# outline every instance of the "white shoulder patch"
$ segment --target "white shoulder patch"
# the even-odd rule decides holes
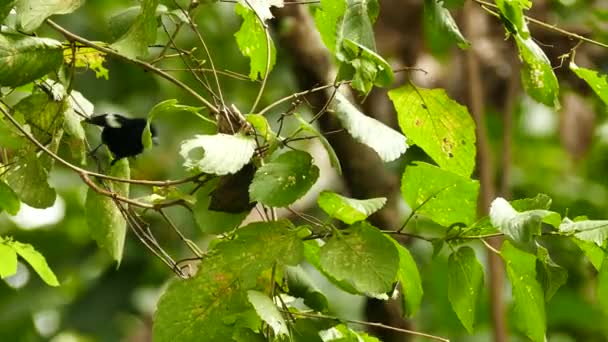
[[[110,127],[113,128],[121,128],[122,126],[122,125],[118,119],[114,114],[107,114],[105,117],[106,124]]]

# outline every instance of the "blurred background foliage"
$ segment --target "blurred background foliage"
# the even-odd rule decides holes
[[[16,218],[0,214],[0,234],[34,245],[47,259],[63,286],[48,288],[26,265],[20,265],[18,274],[4,281],[0,288],[0,341],[149,341],[155,303],[165,283],[173,274],[132,236],[128,235],[123,262],[119,267],[89,238],[83,208],[86,187],[74,173],[55,167],[50,181],[59,193],[55,207],[43,210],[24,208]],[[553,198],[553,210],[572,217],[585,215],[592,219],[606,219],[608,210],[608,125],[605,106],[587,89],[558,75],[563,90],[561,100],[565,109],[557,113],[519,94],[513,109],[514,123],[512,170],[510,181],[511,198],[531,197],[544,192]],[[595,272],[578,248],[570,242],[555,239],[549,247],[556,262],[569,270],[568,283],[557,292],[547,306],[549,341],[608,341],[608,315],[598,307],[594,292]],[[182,103],[196,105],[189,97],[177,88],[133,65],[108,59],[109,80],[98,79],[92,71],[81,71],[76,75],[74,87],[94,104],[96,113],[116,112],[144,117],[157,102],[174,97]],[[487,341],[491,339],[488,296],[484,295],[478,311],[476,335],[467,335],[447,301],[447,253],[432,257],[433,247],[425,241],[412,241],[410,248],[416,259],[423,279],[425,295],[421,311],[414,320],[417,330],[450,337],[452,341]],[[177,119],[160,116],[156,120],[161,143],[132,162],[132,177],[140,179],[175,179],[185,175],[178,152],[180,142],[198,132],[200,120],[185,115]],[[217,69],[248,74],[248,60],[239,52],[233,36],[241,24],[231,2],[202,5],[196,20],[213,54]],[[608,40],[608,9],[596,8],[599,2],[585,0],[533,1],[538,13],[549,22],[571,29],[580,29],[602,41]],[[444,72],[456,63],[463,63],[455,47],[449,47],[443,38],[425,33],[422,46],[412,46],[417,57],[411,64],[428,70],[430,75],[415,75],[424,83],[443,84],[457,99],[459,90],[450,85],[458,82],[458,72]],[[73,14],[55,18],[59,24],[88,39],[109,42],[114,40],[109,22],[111,15],[138,3],[115,0],[90,0]],[[290,57],[277,44],[277,64],[271,75],[262,105],[299,90],[292,71]],[[363,320],[364,299],[343,293],[317,277],[338,316]],[[221,77],[224,97],[241,108],[249,108],[260,86],[256,82]],[[489,98],[487,109],[488,129],[496,170],[499,177],[503,136],[502,109]],[[148,214],[152,231],[175,256],[188,256],[178,238],[168,230],[154,214]],[[185,233],[204,247],[210,238],[201,233],[192,216],[181,208],[171,208],[168,212]],[[583,110],[592,121],[587,130],[571,132],[584,124],[579,117],[572,119],[567,111],[572,110],[565,97],[575,97],[577,110]],[[422,158],[420,150],[411,149],[403,160],[387,165],[399,175],[408,160]],[[608,68],[607,49],[593,54],[591,66],[600,71]],[[409,228],[413,231],[432,235],[439,227],[418,219]],[[179,35],[180,46],[196,46],[195,36],[185,33]],[[88,126],[87,131],[91,142],[99,142],[99,131]],[[379,31],[376,38],[381,49],[391,37]],[[177,59],[162,63],[163,68],[184,68]],[[172,72],[184,81],[195,84],[187,72]],[[457,10],[463,3],[459,0],[447,1],[447,7]],[[410,27],[403,21],[403,29],[421,33],[421,27]],[[40,34],[62,39],[56,32],[42,30]],[[567,52],[570,46],[555,46],[551,50]],[[393,50],[386,49],[381,54],[390,60]],[[60,154],[71,158],[65,145]],[[408,1],[404,1],[401,11],[408,11]],[[409,210],[404,203],[402,213],[405,217]],[[170,8],[174,1],[160,1]],[[159,33],[159,45],[167,37]],[[201,49],[194,52],[204,61]],[[502,30],[499,22],[494,22],[497,31]],[[152,56],[161,49],[152,47]],[[317,216],[314,206],[308,210]],[[511,340],[525,340],[515,335]]]

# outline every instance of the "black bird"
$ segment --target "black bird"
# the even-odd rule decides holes
[[[85,120],[85,121],[92,124],[103,127],[101,138],[103,144],[105,144],[110,151],[115,156],[110,165],[113,165],[119,160],[125,157],[135,156],[143,152],[144,148],[142,141],[142,135],[148,120],[141,118],[128,118],[119,114],[99,114]],[[151,124],[150,129],[153,141],[156,145],[156,132],[155,127]],[[93,152],[98,149],[101,145],[93,150]]]

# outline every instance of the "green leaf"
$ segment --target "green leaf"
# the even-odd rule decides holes
[[[539,280],[543,288],[545,295],[545,299],[547,302],[551,299],[558,289],[566,283],[568,276],[568,272],[562,267],[554,262],[551,258],[547,249],[537,243],[537,257],[542,267],[537,267]]]
[[[369,92],[374,85],[384,87],[391,85],[394,81],[394,76],[390,64],[382,57],[372,50],[360,44],[349,39],[343,41],[342,57],[344,60],[338,71],[337,80],[352,80],[351,85],[354,88],[365,94]]]
[[[211,194],[218,183],[219,179],[215,180],[211,180],[196,192],[196,203],[194,206],[193,211],[195,220],[202,231],[209,234],[219,234],[228,232],[238,227],[240,223],[244,220],[250,210],[245,211],[241,213],[232,213],[212,210],[208,209],[211,201]]]
[[[4,0],[0,1],[0,23],[4,21],[4,20],[8,15],[13,8],[17,0]]]
[[[540,209],[541,210],[549,210],[552,203],[552,199],[547,195],[543,194],[539,194],[533,198],[528,198],[511,201],[511,204],[514,209],[518,211],[524,211]]]
[[[427,216],[445,227],[458,222],[470,225],[475,221],[477,208],[477,200],[479,188],[479,182],[459,175],[429,164],[420,162],[407,166],[401,181],[401,191],[405,200],[410,207]],[[457,207],[453,205],[459,203]]]
[[[276,51],[272,39],[268,38],[269,48],[267,44],[267,37],[264,28],[253,11],[239,3],[235,8],[236,13],[243,18],[243,22],[239,30],[235,35],[236,41],[241,53],[245,56],[250,58],[250,69],[249,76],[251,80],[261,79],[266,75],[267,65],[271,71],[276,61]]]
[[[284,207],[294,202],[308,192],[317,180],[319,175],[319,168],[313,164],[311,155],[303,151],[295,150],[286,152],[273,159],[271,162],[265,164],[257,170],[249,189],[251,199],[273,207]]]
[[[123,254],[127,223],[116,203],[112,198],[99,194],[89,187],[85,203],[86,217],[90,235],[97,243],[100,248],[105,249],[116,262],[120,264]],[[121,196],[125,197],[129,197],[129,184],[120,182],[111,182],[105,181],[103,184],[97,183],[98,187],[114,192]],[[128,179],[130,175],[129,163],[127,159],[123,158],[118,161],[111,169],[109,174],[112,176]]]
[[[17,271],[18,264],[17,261],[17,255],[15,250],[7,243],[0,237],[0,278],[4,279],[5,278],[14,275]]]
[[[175,116],[183,114],[193,114],[203,120],[203,127],[199,128],[205,134],[217,134],[217,126],[215,122],[199,112],[204,111],[204,107],[196,107],[179,104],[176,99],[169,99],[156,104],[148,114],[147,123],[143,133],[142,134],[142,143],[145,148],[151,147],[153,142],[150,127],[153,120],[160,115],[165,116]]]
[[[8,174],[6,179],[7,183],[18,195],[20,200],[30,206],[37,208],[48,208],[54,204],[56,197],[56,191],[48,185],[48,174],[50,169],[44,163],[44,159],[39,158],[34,152],[28,152],[24,156],[20,157],[16,165],[12,167]]]
[[[71,13],[80,7],[85,2],[82,0],[19,0],[17,3],[16,9],[20,24],[23,31],[30,33],[37,29],[49,16],[60,14],[67,14]]]
[[[28,142],[16,129],[8,120],[0,120],[0,147],[12,150],[17,150],[22,148]]]
[[[281,314],[278,310],[272,299],[271,299],[265,294],[258,291],[250,290],[247,293],[249,301],[253,306],[261,319],[270,326],[276,336],[289,335],[287,325]]]
[[[514,321],[519,329],[534,342],[541,342],[545,341],[546,322],[543,290],[536,279],[536,256],[518,249],[507,240],[504,243],[501,251],[501,255],[505,262],[508,277],[511,283],[514,300]]]
[[[47,263],[43,255],[38,252],[30,245],[15,241],[10,242],[10,246],[14,249],[17,254],[27,261],[34,270],[41,278],[45,283],[51,286],[58,286],[60,285],[55,275]]]
[[[404,318],[410,318],[414,316],[420,307],[422,301],[423,291],[421,278],[416,264],[408,249],[403,246],[397,241],[391,237],[389,238],[397,249],[399,257],[399,268],[397,278],[401,284],[403,294],[402,297],[402,308]]]
[[[492,202],[489,217],[493,225],[511,239],[517,243],[526,244],[533,240],[535,236],[541,235],[541,223],[546,220],[553,221],[558,214],[551,211],[538,209],[521,212],[517,212],[505,199],[498,197]]]
[[[14,107],[14,112],[18,115],[23,115],[27,124],[30,126],[31,132],[37,140],[46,145],[56,136],[58,131],[63,127],[64,115],[69,104],[64,100],[57,101],[45,93],[35,93],[20,100]]]
[[[302,243],[295,230],[289,229],[285,221],[261,222],[251,224],[238,230],[234,239],[228,239],[217,244],[201,262],[199,266],[200,271],[193,279],[171,283],[159,301],[153,328],[153,340],[159,342],[179,342],[201,341],[201,331],[207,341],[231,341],[236,326],[248,326],[252,324],[240,322],[244,319],[250,321],[249,315],[243,316],[251,307],[247,298],[247,290],[262,290],[258,281],[263,272],[268,272],[275,264],[279,267],[288,264],[297,264],[302,258]]]
[[[315,15],[315,21],[317,28],[326,47],[334,54],[337,52],[339,46],[337,37],[338,25],[339,20],[342,18],[347,7],[346,0],[320,0],[321,7],[316,10]]]
[[[137,17],[129,29],[124,35],[111,45],[111,47],[130,58],[141,57],[146,57],[148,54],[148,45],[155,43],[157,30],[156,11],[159,1],[160,0],[143,0],[142,3],[141,13]]]
[[[608,84],[607,79],[605,74],[600,74],[596,71],[589,69],[580,67],[575,64],[573,60],[572,60],[569,65],[570,68],[576,75],[587,83],[606,105],[608,105]]]
[[[333,275],[325,271],[322,267],[320,261],[320,247],[316,241],[307,241],[304,245],[304,256],[307,261],[312,265],[324,276],[332,283],[342,290],[348,293],[353,294],[359,294],[359,291],[352,286],[348,281],[336,279]]]
[[[130,27],[134,24],[142,10],[142,6],[132,6],[121,11],[111,16],[109,20],[109,27],[113,38],[116,39],[124,35],[128,32]],[[168,8],[160,3],[156,8],[155,13],[156,19],[162,15],[168,14]],[[181,14],[181,11],[178,12]]]
[[[381,342],[380,340],[363,332],[356,331],[344,324],[341,324],[324,331],[323,330],[324,342]]]
[[[597,280],[597,296],[600,306],[604,313],[608,313],[608,256],[606,256],[603,263],[598,275]]]
[[[381,209],[386,204],[386,198],[382,197],[363,200],[356,199],[345,197],[330,191],[322,191],[318,198],[317,202],[320,208],[327,213],[330,217],[335,218],[345,223],[350,224],[364,220],[375,212]]]
[[[318,287],[316,286],[311,278],[305,270],[299,265],[297,266],[290,266],[285,269],[285,275],[286,277],[290,295],[304,299],[304,304],[316,311],[323,312],[327,310],[329,306],[327,299]]]
[[[276,134],[272,130],[265,116],[258,114],[246,114],[245,117],[247,121],[252,125],[256,133],[261,136],[264,140],[268,141],[272,141],[276,138]]]
[[[559,85],[551,64],[548,58],[540,47],[531,38],[523,39],[520,35],[515,36],[520,55],[524,63],[521,72],[521,77],[526,93],[535,100],[545,105],[556,109],[560,107],[559,100]]]
[[[342,171],[340,162],[333,147],[325,137],[322,133],[321,133],[313,126],[296,113],[295,116],[299,121],[301,125],[301,129],[306,132],[308,132],[316,136],[319,140],[325,149],[328,155],[331,166],[335,169],[338,175],[342,175]]]
[[[58,69],[61,65],[63,61],[62,44],[54,39],[24,36],[20,35],[0,34],[0,86],[16,87],[23,85],[40,78],[49,73]]]
[[[94,48],[80,45],[75,45],[75,52],[70,49],[64,49],[63,56],[66,64],[70,65],[72,62],[72,58],[75,58],[74,66],[77,68],[83,68],[88,70],[92,70],[95,72],[96,78],[103,78],[108,81],[109,77],[109,70],[102,65],[106,62],[106,55],[105,53]]]
[[[608,220],[591,220],[577,221],[575,222],[565,217],[558,230],[563,233],[572,234],[577,238],[584,241],[594,242],[596,244],[601,248],[608,237]]]
[[[239,134],[233,135],[219,133],[212,135],[195,135],[195,139],[186,140],[182,142],[180,153],[185,160],[184,167],[189,170],[195,172],[201,172],[219,175],[233,174],[240,170],[244,165],[248,164],[252,157],[256,147],[255,138]]]
[[[478,261],[472,248],[465,246],[452,253],[449,258],[448,263],[448,297],[454,311],[457,315],[463,325],[471,335],[474,331],[473,326],[475,322],[476,303],[482,287],[484,278],[484,273],[481,265]]]
[[[424,0],[424,16],[425,20],[428,24],[438,35],[447,36],[462,49],[466,49],[470,47],[470,42],[463,36],[450,13],[444,6],[443,0]]]
[[[599,246],[595,243],[578,239],[571,239],[571,241],[575,243],[585,254],[595,269],[599,272],[602,266],[604,258],[604,251],[601,246]]]
[[[500,17],[504,25],[508,32],[514,35],[519,35],[526,39],[530,37],[529,31],[524,17],[523,10],[531,8],[532,4],[531,0],[496,0],[496,4],[500,12]]]
[[[408,146],[406,137],[377,120],[362,113],[353,105],[348,100],[345,96],[337,92],[335,98],[335,106],[336,114],[342,125],[356,140],[370,147],[377,153],[383,161],[387,162],[395,160],[405,152]]]
[[[0,180],[0,211],[5,210],[9,214],[15,216],[19,210],[21,201],[20,203],[18,196],[4,181]]]
[[[412,144],[416,144],[426,152],[440,167],[468,178],[473,171],[475,164],[475,125],[466,108],[449,98],[443,89],[426,89],[415,87],[411,84],[389,91],[389,96],[398,114],[399,125]]]
[[[328,240],[326,244],[321,247],[320,256],[320,264],[323,269],[337,279],[348,281],[360,292],[371,294],[380,294],[390,292],[399,270],[399,254],[393,243],[377,229],[365,222],[359,222],[343,233]]]

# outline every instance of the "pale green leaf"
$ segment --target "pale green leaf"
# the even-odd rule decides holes
[[[16,193],[4,182],[0,179],[0,211],[5,210],[9,214],[15,216],[19,210],[20,206],[20,201]]]
[[[319,176],[319,168],[313,164],[312,157],[304,151],[294,150],[282,154],[265,164],[256,171],[253,181],[249,187],[249,191],[251,199],[270,206],[277,207],[284,207],[294,202],[306,194],[315,183]]]
[[[593,242],[599,246],[602,247],[608,236],[608,220],[591,220],[577,221],[575,222],[565,217],[563,221],[559,227],[559,231],[569,234],[573,234],[578,239],[586,241]]]
[[[253,290],[249,290],[247,293],[248,299],[261,319],[269,325],[276,336],[288,335],[289,333],[286,322],[277,308],[272,299],[263,293]]]
[[[330,191],[323,191],[318,197],[317,202],[320,208],[330,216],[348,224],[352,224],[358,221],[364,220],[375,212],[381,209],[386,204],[386,198],[382,197],[362,200],[345,197]]]
[[[342,125],[356,140],[372,148],[380,157],[383,161],[387,162],[392,161],[400,157],[406,150],[408,146],[406,137],[375,119],[366,115],[358,110],[355,106],[351,104],[345,96],[337,92],[335,98],[335,106],[336,114]]]
[[[545,342],[546,322],[544,299],[543,291],[536,279],[536,256],[515,248],[508,240],[504,242],[501,252],[501,255],[505,263],[508,277],[511,283],[514,300],[514,322],[519,329],[534,342]]]
[[[106,250],[114,260],[120,263],[122,259],[127,226],[125,219],[117,205],[125,205],[116,201],[110,197],[100,194],[89,188],[87,194],[85,205],[86,217],[90,235],[97,243],[99,247]],[[103,183],[97,183],[98,187],[114,192],[121,196],[125,197],[129,196],[129,183],[103,181]],[[113,165],[109,173],[111,176],[128,179],[130,175],[129,163],[127,159],[123,158]]]
[[[403,315],[405,318],[412,317],[416,314],[420,307],[423,295],[422,281],[416,264],[408,249],[391,237],[389,238],[397,249],[399,257],[399,268],[397,276],[402,288],[402,305]]]
[[[401,190],[404,198],[410,207],[427,216],[436,222],[444,226],[448,226],[454,223],[463,223],[468,226],[475,221],[477,208],[477,200],[479,188],[479,182],[432,165],[420,162],[406,167],[401,183]],[[453,205],[458,202],[458,206]]]
[[[27,261],[27,262],[41,278],[45,283],[51,286],[58,286],[60,285],[55,275],[47,263],[43,255],[37,251],[30,245],[15,241],[11,241],[10,245],[17,253],[20,256]]]
[[[62,43],[52,39],[8,34],[0,34],[0,86],[16,87],[30,82],[40,78],[53,71],[57,70],[61,65],[63,61]]]
[[[139,57],[146,57],[148,54],[148,45],[153,44],[156,40],[157,27],[156,16],[156,10],[159,0],[143,0],[142,3],[141,13],[137,17],[127,32],[111,45],[111,47],[128,57],[132,58]]]
[[[194,172],[201,172],[219,175],[234,174],[250,161],[256,147],[255,139],[250,136],[238,135],[231,135],[219,133],[212,135],[196,135],[194,139],[187,140],[182,143],[180,151],[181,156],[185,159],[184,166],[187,169]]]
[[[511,239],[517,243],[525,244],[531,242],[535,236],[541,235],[541,223],[547,220],[554,221],[558,214],[554,212],[540,209],[525,211],[520,213],[513,208],[509,202],[499,196],[492,202],[489,215],[492,224]]]
[[[426,89],[415,87],[411,84],[389,91],[389,96],[398,114],[398,118],[401,129],[408,138],[411,144],[415,144],[424,150],[440,167],[468,178],[473,171],[475,165],[476,141],[474,122],[466,108],[448,97],[443,89]]]
[[[359,222],[339,236],[333,236],[326,244],[321,247],[320,256],[320,264],[323,269],[337,279],[347,281],[355,288],[362,293],[375,294],[387,293],[391,290],[399,269],[399,254],[393,243],[376,228],[365,222]]]
[[[29,33],[32,32],[36,29],[50,16],[60,14],[67,14],[71,13],[80,7],[84,2],[84,0],[19,0],[17,3],[16,10],[22,30]]]
[[[465,246],[452,253],[449,258],[448,263],[448,298],[454,311],[467,331],[472,334],[475,321],[476,304],[483,285],[484,275],[483,269],[476,257],[472,248]]]
[[[424,0],[424,17],[429,27],[436,31],[436,34],[447,36],[453,41],[462,49],[466,49],[470,47],[470,42],[463,36],[450,13],[444,6],[443,0]]]
[[[580,67],[575,64],[574,61],[571,61],[569,67],[576,75],[587,83],[606,105],[608,105],[608,82],[605,74],[600,74],[599,72],[589,69]]]
[[[268,42],[264,28],[254,12],[248,8],[240,4],[235,7],[235,12],[243,18],[243,22],[239,30],[235,35],[236,41],[241,53],[245,56],[250,58],[250,69],[249,76],[251,80],[261,79],[266,75],[267,67],[271,71],[276,61],[276,50],[273,41],[269,37]]]
[[[5,243],[3,239],[0,238],[0,278],[4,279],[5,278],[14,275],[17,271],[18,264],[17,261],[17,254],[16,252],[9,243]]]

